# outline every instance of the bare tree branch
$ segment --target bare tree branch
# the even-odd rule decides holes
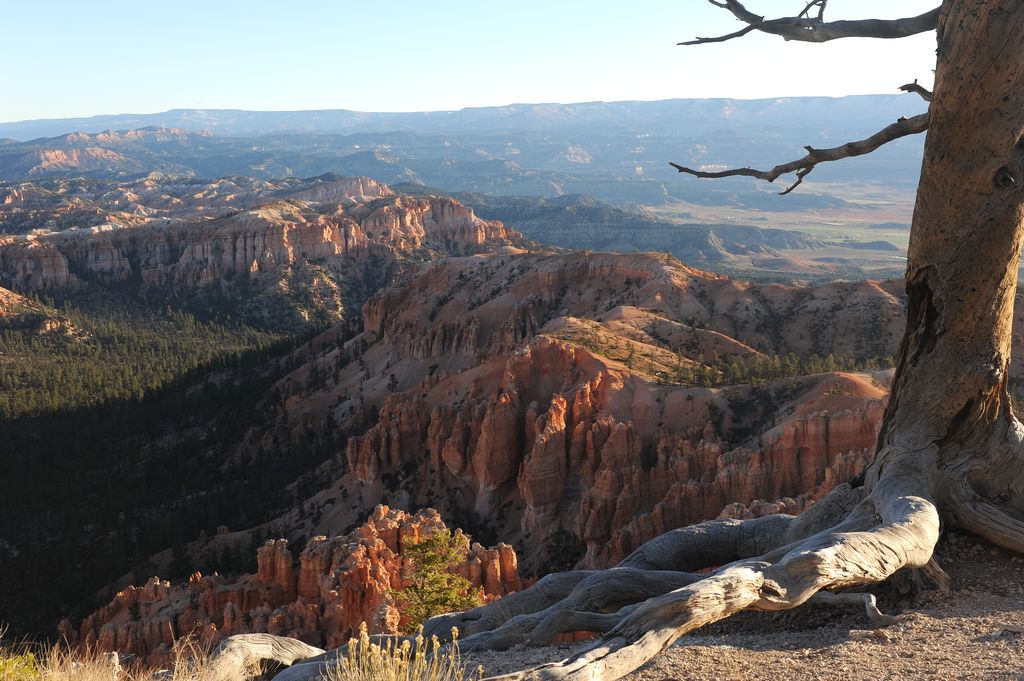
[[[805,7],[803,11],[798,16],[798,18],[809,17],[809,12],[811,8],[817,6],[818,8],[818,18],[819,20],[823,19],[823,16],[828,0],[811,0]]]
[[[930,102],[932,98],[932,92],[918,84],[917,78],[913,82],[900,86],[899,90],[906,92],[912,92],[918,94],[926,101]]]
[[[866,139],[847,143],[838,147],[827,149],[817,149],[806,145],[807,155],[800,159],[787,163],[778,165],[767,171],[753,169],[749,167],[719,171],[705,171],[688,168],[673,162],[669,162],[678,172],[693,175],[699,178],[720,178],[738,176],[752,177],[772,182],[782,175],[796,172],[797,180],[780,194],[785,196],[802,183],[803,179],[820,163],[867,154],[896,139],[925,131],[928,124],[928,112],[908,118],[902,118]]]
[[[748,25],[748,26],[733,33],[715,37],[699,37],[694,41],[686,43],[678,43],[682,45],[703,44],[719,42],[724,42],[745,35],[750,32],[757,29],[757,25]]]
[[[807,42],[823,42],[846,37],[901,38],[936,29],[939,7],[918,16],[888,20],[877,19],[824,21],[823,16],[827,0],[811,0],[798,16],[773,19],[766,19],[751,12],[738,0],[707,0],[713,5],[729,10],[735,17],[749,25],[747,29],[726,35],[708,38],[699,37],[694,40],[678,43],[682,45],[693,45],[724,41],[743,35],[751,30],[755,30],[780,36],[787,40],[795,40]],[[810,11],[816,5],[818,9],[817,18],[810,17]]]

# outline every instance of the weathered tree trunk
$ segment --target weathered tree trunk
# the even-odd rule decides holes
[[[1010,549],[1024,549],[1019,510],[1024,508],[1024,467],[1020,466],[1021,426],[1011,412],[1007,388],[1013,312],[1024,224],[1024,5],[1020,1],[958,0],[947,2],[937,30],[938,59],[924,160],[912,227],[907,270],[908,322],[890,400],[879,439],[878,456],[868,472],[867,485],[879,484],[892,460],[919,459],[916,465],[934,480],[934,493],[943,513],[956,523]]]
[[[616,679],[634,670],[687,632],[745,609],[778,610],[793,608],[812,599],[827,604],[862,604],[875,620],[886,622],[869,595],[835,597],[822,590],[881,581],[903,568],[935,567],[929,560],[939,536],[940,517],[1008,548],[1024,551],[1024,428],[1011,413],[1007,383],[1013,308],[1024,227],[1024,2],[1020,0],[946,0],[938,19],[936,85],[932,95],[924,160],[911,233],[907,271],[908,323],[875,458],[858,486],[842,485],[801,518],[779,517],[751,521],[706,523],[659,536],[606,573],[572,573],[547,579],[521,595],[465,613],[432,619],[427,629],[441,635],[453,623],[472,634],[462,642],[469,647],[504,647],[517,642],[542,642],[581,623],[604,632],[602,638],[573,658],[508,676],[503,679]],[[314,678],[319,667],[311,663],[292,670],[293,678]],[[707,576],[681,572],[727,563]],[[635,588],[623,589],[623,579],[635,580]]]

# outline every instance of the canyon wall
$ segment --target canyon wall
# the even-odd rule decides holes
[[[181,288],[210,287],[230,288],[240,281],[306,261],[321,263],[329,270],[356,266],[374,256],[383,258],[429,250],[458,255],[507,244],[515,234],[499,223],[479,219],[467,208],[452,199],[436,197],[386,197],[362,203],[335,203],[348,195],[340,189],[319,187],[295,193],[336,202],[325,205],[289,199],[206,220],[181,221],[162,217],[137,226],[110,224],[47,233],[7,237],[0,241],[0,275],[14,290],[34,292],[79,286],[84,283],[165,286]]]
[[[384,401],[376,424],[365,435],[349,440],[345,457],[352,484],[373,488],[388,476],[413,471],[392,484],[416,501],[437,496],[442,488],[459,489],[457,500],[505,540],[522,547],[523,565],[529,574],[540,574],[557,567],[611,567],[644,542],[667,530],[720,515],[743,513],[734,504],[747,505],[756,500],[780,500],[781,506],[759,505],[760,512],[781,508],[797,513],[839,483],[854,477],[870,459],[884,408],[885,388],[869,376],[856,374],[824,374],[766,388],[782,406],[777,423],[759,433],[753,441],[733,443],[732,434],[742,429],[745,416],[736,405],[751,397],[742,389],[729,396],[714,390],[660,386],[605,364],[586,350],[540,336],[505,362],[498,384],[477,381],[464,388],[444,378],[429,388],[425,399],[397,396]],[[789,390],[796,394],[787,405],[778,394]]]
[[[450,259],[425,266],[410,279],[371,298],[363,307],[364,334],[339,347],[325,334],[318,355],[284,385],[289,423],[305,432],[325,422],[335,428],[355,430],[334,463],[335,481],[310,499],[321,515],[302,530],[319,534],[350,523],[354,514],[377,502],[412,507],[430,504],[477,532],[486,531],[517,547],[525,574],[538,575],[557,569],[612,566],[643,542],[667,530],[724,514],[739,517],[776,511],[799,512],[838,483],[857,475],[871,456],[885,404],[889,372],[879,370],[756,379],[755,384],[701,387],[675,377],[731,360],[781,364],[780,355],[874,356],[893,351],[903,313],[901,300],[878,282],[837,283],[811,289],[743,283],[689,268],[663,256],[571,253],[498,255]]]

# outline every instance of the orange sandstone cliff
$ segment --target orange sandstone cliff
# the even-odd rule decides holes
[[[410,278],[370,299],[363,308],[364,333],[339,347],[328,333],[315,344],[319,353],[282,386],[289,424],[302,432],[324,426],[355,430],[328,472],[335,480],[309,500],[318,514],[299,523],[298,533],[330,533],[351,523],[356,515],[375,503],[435,507],[478,535],[485,531],[517,547],[524,572],[536,576],[555,569],[612,565],[649,538],[669,529],[717,516],[800,510],[837,484],[856,475],[870,457],[887,393],[888,373],[825,373],[740,385],[701,388],[677,377],[731,357],[753,362],[788,353],[865,355],[890,348],[902,316],[902,302],[877,282],[832,284],[814,289],[748,284],[697,271],[661,256],[575,253],[483,256],[447,260],[426,266]]]

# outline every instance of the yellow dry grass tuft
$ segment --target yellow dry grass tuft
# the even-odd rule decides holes
[[[0,640],[0,681],[238,681],[234,679],[225,679],[211,662],[208,651],[188,640],[183,640],[176,643],[173,654],[175,662],[172,670],[161,670],[142,667],[121,661],[116,654],[94,651],[71,649],[60,645],[48,647],[26,643],[6,645]]]
[[[349,641],[347,654],[341,657],[325,671],[324,678],[330,681],[477,681],[483,677],[483,667],[478,668],[475,673],[468,673],[461,661],[458,645],[457,629],[453,629],[453,640],[448,646],[442,645],[435,636],[428,640],[422,635],[422,628],[413,640],[406,639],[398,643],[394,639],[380,645],[371,642],[364,623],[359,638]]]

